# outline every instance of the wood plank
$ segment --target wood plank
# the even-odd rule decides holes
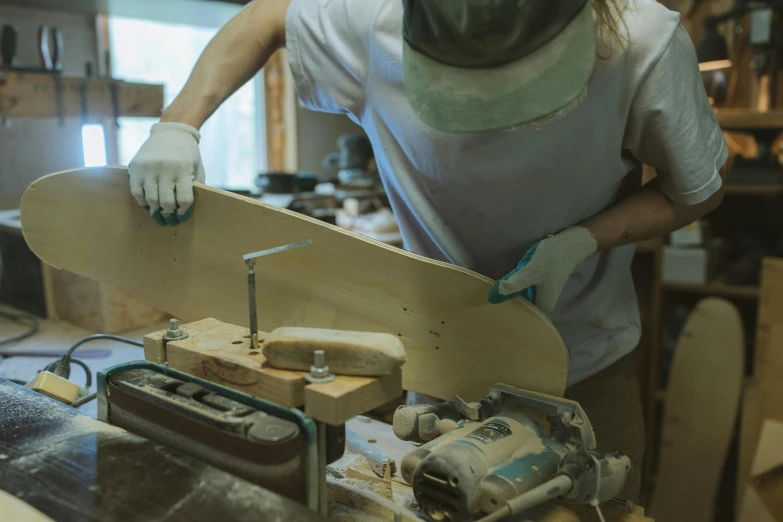
[[[750,478],[750,472],[764,416],[764,394],[759,381],[752,377],[746,383],[743,397],[739,438],[738,455],[738,466],[736,492],[737,501],[736,506],[737,512],[743,508],[743,498],[746,493],[747,485]]]
[[[387,423],[375,420],[368,417],[358,416],[346,422],[346,428],[350,429],[358,435],[368,441],[374,440],[373,444],[377,446],[379,450],[395,460],[398,466],[406,455],[418,447],[411,442],[399,440],[394,434],[392,425]]]
[[[58,118],[60,106],[64,117],[79,117],[91,121],[114,115],[114,107],[112,102],[111,85],[115,86],[118,116],[141,117],[159,117],[163,108],[163,86],[155,84],[133,83],[103,78],[85,78],[63,77],[42,73],[24,73],[0,71],[0,117],[9,118]],[[85,113],[83,114],[82,93],[84,93]],[[60,101],[58,105],[58,84],[60,91]]]
[[[659,467],[650,512],[653,517],[660,520],[687,520],[691,522],[712,522],[716,495],[735,424],[743,372],[744,342],[741,318],[736,308],[726,300],[709,298],[699,302],[689,316],[677,345],[671,370],[662,430]]]
[[[783,422],[768,419],[764,421],[751,471],[753,478],[752,482],[747,483],[744,497],[740,498],[742,510],[739,520],[746,521],[779,520],[783,519],[783,475],[780,471],[783,467]]]
[[[305,413],[318,420],[334,425],[340,425],[357,415],[369,411],[398,397],[402,394],[402,371],[398,368],[390,374],[379,377],[338,376],[333,382],[322,384],[309,384],[305,390]]]
[[[409,357],[403,371],[404,388],[449,400],[458,394],[467,400],[479,400],[495,382],[558,396],[563,394],[568,372],[568,355],[564,341],[546,316],[522,298],[491,306],[485,299],[493,281],[466,269],[414,255],[306,217],[199,184],[195,186],[196,211],[189,222],[177,227],[159,227],[128,193],[127,169],[115,167],[71,170],[39,179],[25,193],[21,210],[24,236],[35,253],[50,264],[111,284],[186,321],[212,317],[234,324],[247,326],[246,269],[242,254],[306,239],[314,239],[312,246],[264,258],[256,266],[260,328],[268,332],[278,326],[302,326],[389,333],[400,336]]]
[[[765,347],[768,351],[763,371],[759,371],[746,387],[740,436],[737,488],[737,498],[742,499],[751,477],[751,464],[756,451],[762,427],[762,422],[766,419],[770,420],[783,421],[783,381],[780,377],[783,373],[783,322],[770,325],[765,331]],[[738,508],[742,507],[742,503],[738,501]],[[757,349],[761,346],[757,343]],[[781,321],[780,317],[776,320]]]
[[[53,522],[53,520],[22,500],[0,489],[0,520],[24,522]]]
[[[305,372],[281,370],[269,366],[261,352],[257,350],[250,350],[247,328],[223,323],[215,319],[210,318],[180,326],[190,336],[186,339],[167,342],[165,353],[168,364],[172,368],[287,407],[297,407],[304,404]],[[155,333],[154,339],[165,336],[165,331]],[[259,332],[259,336],[266,336],[264,332]]]
[[[762,378],[767,359],[769,330],[774,323],[783,323],[783,259],[767,257],[763,260],[762,267],[755,352],[754,360],[755,364],[755,372]],[[783,345],[778,349],[783,350]]]

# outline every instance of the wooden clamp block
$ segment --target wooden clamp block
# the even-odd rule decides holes
[[[250,350],[248,329],[209,318],[180,326],[190,336],[182,340],[163,342],[166,330],[150,334],[144,338],[144,351],[146,360],[158,363],[168,362],[171,368],[286,407],[304,407],[305,413],[316,420],[335,425],[343,424],[352,417],[377,407],[401,395],[402,391],[400,369],[380,378],[345,376],[337,375],[334,381],[324,384],[307,384],[304,378],[307,372],[283,370],[271,368],[260,350]],[[259,332],[259,341],[263,340],[268,333]]]

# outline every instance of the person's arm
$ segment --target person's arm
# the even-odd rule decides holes
[[[692,205],[680,204],[667,197],[661,189],[657,178],[647,183],[638,191],[601,213],[584,221],[579,225],[590,231],[596,242],[599,251],[605,251],[620,246],[655,238],[668,234],[693,222],[715,209],[723,200],[723,187],[703,202]],[[721,169],[720,174],[723,179],[725,169]]]
[[[256,74],[266,63],[271,55],[285,45],[285,17],[290,0],[253,0],[223,27],[210,42],[197,62],[183,89],[162,115],[161,122],[174,122],[183,123],[199,129],[223,102]]]
[[[199,148],[200,128],[222,103],[261,69],[273,53],[285,44],[285,19],[290,0],[254,0],[224,26],[211,41],[200,57],[184,87],[171,105],[164,112],[159,123],[153,125],[149,137],[129,164],[129,177],[131,193],[140,205],[146,208],[159,224],[173,226],[190,219],[193,201],[193,181],[204,182],[205,176]]]
[[[581,222],[534,243],[516,267],[495,283],[488,296],[490,302],[497,303],[519,296],[528,298],[547,314],[552,312],[568,279],[581,262],[598,252],[664,235],[697,220],[718,206],[722,199],[722,169],[728,154],[721,132],[703,86],[693,45],[686,31],[679,25],[660,57],[640,79],[632,100],[626,120],[621,152],[656,169],[657,178],[616,204]]]

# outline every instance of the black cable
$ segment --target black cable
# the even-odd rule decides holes
[[[132,339],[110,334],[93,334],[77,341],[69,348],[63,356],[57,359],[46,366],[43,371],[48,371],[67,379],[70,377],[70,363],[74,362],[79,365],[85,370],[86,376],[86,387],[90,387],[92,383],[92,373],[88,366],[82,361],[76,358],[72,357],[73,352],[81,346],[89,342],[97,340],[112,340],[140,347],[143,347],[143,343]]]
[[[71,363],[75,363],[83,368],[86,376],[85,383],[85,388],[90,388],[92,384],[92,373],[89,367],[85,362],[80,359],[71,356],[70,361]]]
[[[143,343],[132,339],[110,334],[94,334],[81,339],[73,344],[64,355],[63,357],[70,357],[75,350],[85,343],[96,340],[105,339],[112,340],[140,347],[143,347]]]
[[[0,340],[0,347],[16,343],[30,337],[38,332],[39,328],[39,322],[38,318],[32,315],[20,314],[14,314],[6,312],[0,312],[0,317],[22,324],[28,323],[28,330],[20,334],[4,339]]]

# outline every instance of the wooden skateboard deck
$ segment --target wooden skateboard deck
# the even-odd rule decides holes
[[[670,375],[661,436],[660,457],[650,513],[656,520],[667,521],[712,522],[716,497],[736,421],[744,370],[744,342],[742,322],[736,307],[724,299],[708,298],[699,302],[689,316],[677,345]]]
[[[468,400],[477,400],[496,382],[559,396],[564,393],[568,370],[568,353],[562,337],[544,314],[522,298],[491,306],[485,299],[493,281],[468,270],[415,255],[301,215],[197,183],[195,187],[195,211],[190,221],[177,227],[160,227],[130,196],[126,167],[102,167],[67,171],[43,177],[30,185],[23,198],[21,209],[23,233],[31,249],[47,263],[117,287],[184,320],[191,321],[212,317],[237,325],[248,326],[247,283],[243,254],[312,238],[313,245],[257,259],[256,270],[259,329],[269,331],[280,326],[303,326],[392,333],[399,336],[406,348],[408,361],[403,368],[404,388],[449,400],[457,394]]]

